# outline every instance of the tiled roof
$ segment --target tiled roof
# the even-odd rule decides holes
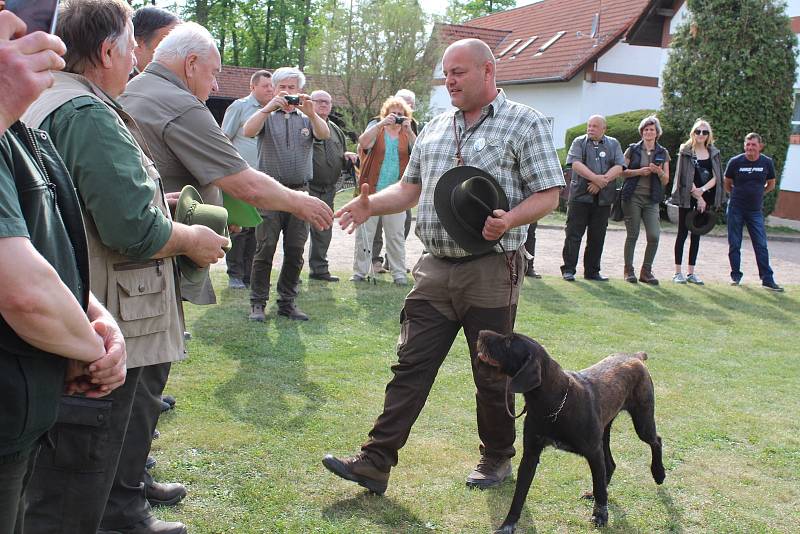
[[[236,99],[248,96],[250,79],[253,73],[262,69],[224,65],[217,79],[219,90],[210,96],[215,97]],[[330,76],[316,76],[307,74],[305,92],[309,94],[312,90],[322,89],[328,91],[333,97],[333,104],[336,106],[347,107],[347,101],[343,96],[342,80],[338,77]],[[272,71],[275,69],[267,69]]]
[[[500,58],[497,64],[497,81],[499,85],[514,83],[569,80],[583,68],[620,39],[631,25],[641,16],[650,2],[645,0],[544,0],[538,3],[474,19],[462,25],[439,24],[436,28],[440,42],[446,45],[463,38],[472,37],[484,40],[497,56],[519,38],[518,43]],[[591,37],[592,23],[597,9],[601,7],[599,29],[596,39]],[[545,51],[537,56],[537,50],[560,32],[566,32]],[[515,57],[515,52],[533,36],[539,37]]]

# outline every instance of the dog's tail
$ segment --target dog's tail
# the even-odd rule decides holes
[[[642,351],[635,353],[634,356],[642,361],[646,361],[648,358],[648,356],[646,352]]]

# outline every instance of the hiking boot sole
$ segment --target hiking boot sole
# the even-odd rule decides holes
[[[340,477],[346,480],[355,482],[361,486],[378,495],[383,495],[388,487],[388,483],[374,480],[351,473],[341,461],[331,455],[326,455],[322,461],[323,465],[331,472]]]

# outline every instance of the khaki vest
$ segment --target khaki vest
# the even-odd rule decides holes
[[[186,355],[183,337],[184,325],[174,259],[140,260],[125,256],[104,245],[92,218],[82,205],[84,220],[89,247],[90,267],[90,289],[117,321],[126,340],[128,369],[184,359]],[[38,98],[25,113],[23,121],[31,127],[39,127],[46,117],[67,102],[80,96],[90,96],[105,104],[118,118],[120,128],[127,128],[138,144],[142,165],[148,176],[157,185],[152,203],[169,218],[170,213],[166,205],[159,174],[147,153],[141,134],[132,118],[112,105],[106,94],[83,76],[65,73],[54,73],[55,83]]]

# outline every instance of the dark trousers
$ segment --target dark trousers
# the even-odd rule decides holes
[[[536,230],[539,223],[534,223],[529,225],[526,240],[524,246],[526,250],[530,256],[535,257],[536,239]]]
[[[115,476],[125,440],[134,397],[139,384],[141,368],[128,369],[125,383],[104,397],[97,399],[69,396],[62,397],[57,422],[48,435],[55,446],[42,448],[27,494],[28,506],[25,523],[30,532],[57,533],[94,532],[98,529]]]
[[[379,469],[387,470],[398,463],[398,451],[405,445],[413,425],[425,404],[436,376],[458,333],[463,328],[469,349],[476,392],[477,423],[482,452],[489,456],[506,458],[514,455],[515,428],[513,419],[505,413],[506,401],[513,411],[513,395],[506,396],[505,379],[499,378],[486,366],[478,363],[476,344],[479,331],[483,329],[508,332],[516,313],[516,304],[524,267],[524,257],[517,253],[513,264],[519,275],[515,286],[510,284],[504,255],[488,256],[468,263],[451,264],[427,254],[422,257],[414,268],[415,285],[405,301],[401,316],[401,330],[397,346],[397,363],[392,366],[393,377],[386,388],[383,413],[378,417],[362,449]],[[511,306],[507,305],[511,291]]]
[[[383,262],[383,258],[380,254],[383,247],[383,239],[382,222],[379,220],[374,239],[373,238],[372,257],[373,264],[375,262]],[[407,239],[410,232],[411,224],[413,219],[411,209],[406,210],[406,216],[404,224],[404,238]]]
[[[24,518],[25,514],[26,488],[35,465],[39,448],[38,444],[28,450],[0,456],[0,534],[22,534],[25,530],[25,523]],[[29,528],[28,532],[41,532]]]
[[[296,297],[299,278],[304,262],[303,256],[305,243],[309,233],[309,225],[305,222],[288,212],[276,211],[263,211],[262,215],[263,221],[256,229],[257,246],[253,262],[251,277],[251,290],[250,299],[252,304],[265,304],[269,298],[270,280],[274,255],[281,232],[283,234],[283,248],[284,256],[277,286],[279,305],[291,303]]]
[[[311,226],[310,229],[310,243],[309,262],[310,272],[314,274],[324,274],[329,273],[329,266],[327,256],[328,249],[332,238],[332,228],[320,231]],[[333,208],[334,198],[336,193],[335,184],[325,187],[318,188],[313,186],[309,187],[309,194],[324,201],[329,207]]]
[[[230,278],[237,278],[243,281],[244,283],[249,284],[253,258],[256,246],[255,232],[255,228],[243,228],[240,232],[230,235],[232,245],[230,250],[226,255],[227,273]]]
[[[743,209],[729,202],[727,213],[727,222],[729,249],[729,260],[731,268],[731,280],[740,281],[743,275],[741,271],[741,249],[743,228],[746,224],[755,255],[759,273],[762,282],[774,282],[772,270],[769,263],[769,257],[763,213],[761,209],[753,210]]]
[[[565,231],[566,236],[562,253],[563,263],[561,267],[562,273],[570,273],[575,274],[581,243],[584,233],[588,236],[584,254],[584,276],[593,276],[599,273],[601,269],[601,260],[609,217],[610,206],[601,206],[596,203],[569,202]]]
[[[103,529],[125,528],[148,518],[151,514],[150,506],[145,497],[143,478],[144,466],[150,451],[152,438],[161,410],[161,396],[169,375],[171,363],[163,363],[142,367],[138,386],[135,392],[128,428],[111,490],[107,502],[101,525]]]
[[[686,216],[695,208],[679,208],[678,230],[674,249],[675,265],[682,265],[685,242],[690,233],[686,224]],[[691,232],[690,239],[690,244],[688,266],[695,266],[699,249],[699,244],[701,236]]]

